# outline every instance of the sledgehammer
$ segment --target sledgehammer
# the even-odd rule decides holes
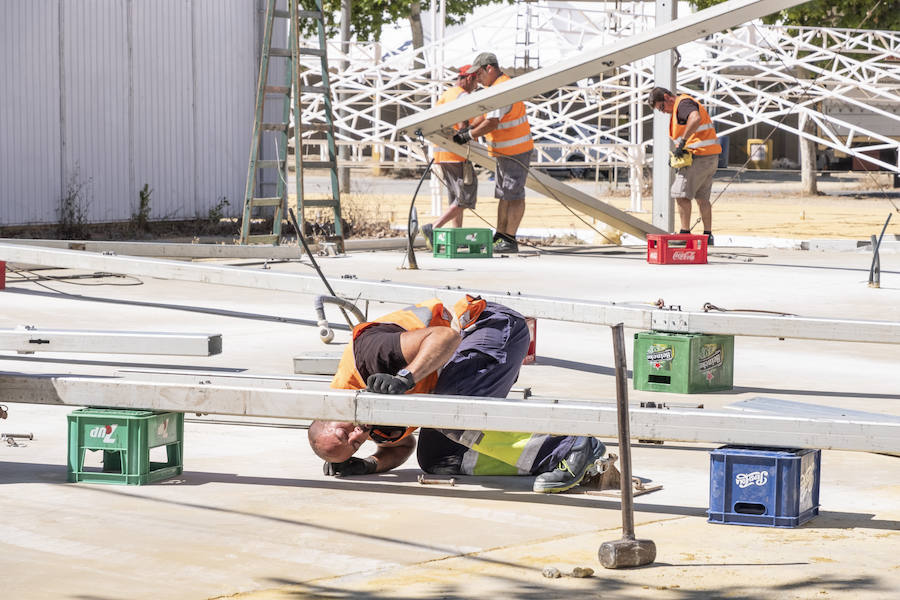
[[[620,455],[621,488],[621,506],[623,526],[623,539],[601,544],[598,554],[602,566],[609,569],[643,566],[653,562],[656,555],[656,548],[653,540],[636,540],[634,533],[633,500],[627,384],[626,360],[623,329],[624,324],[620,323],[612,327],[615,362],[618,428],[618,435]]]

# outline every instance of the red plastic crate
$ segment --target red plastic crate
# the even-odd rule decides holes
[[[4,261],[0,261],[0,290],[6,289],[5,288],[6,265]]]
[[[707,264],[707,236],[703,235],[681,234],[647,234],[647,262],[653,264]]]
[[[525,321],[528,328],[531,340],[528,349],[527,353],[523,360],[522,364],[525,365],[534,363],[536,358],[536,318],[532,317],[525,317]]]

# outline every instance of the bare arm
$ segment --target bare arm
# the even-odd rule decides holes
[[[500,121],[498,118],[485,118],[470,129],[470,133],[473,139],[479,137],[480,137],[497,129]]]
[[[376,452],[372,455],[376,462],[376,473],[386,472],[395,468],[403,464],[412,454],[416,446],[416,440],[410,435],[398,441],[393,443],[378,444]]]
[[[695,133],[699,126],[701,122],[701,117],[699,111],[695,111],[690,113],[686,122],[685,129],[683,135],[683,140],[689,140],[691,136]]]
[[[405,332],[401,334],[400,340],[402,353],[407,362],[407,367],[416,382],[434,372],[448,362],[459,344],[461,339],[460,334],[449,327],[437,326]]]

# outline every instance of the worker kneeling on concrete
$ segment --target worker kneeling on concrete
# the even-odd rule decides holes
[[[468,296],[456,304],[453,316],[436,298],[354,327],[352,340],[345,351],[331,387],[342,389],[363,389],[379,393],[431,393],[443,395],[506,397],[515,381],[531,340],[523,317],[507,307]],[[450,475],[536,475],[533,490],[542,493],[563,492],[579,484],[589,466],[604,454],[605,446],[595,438],[509,432],[421,429],[417,458],[422,469],[428,473]],[[413,427],[366,425],[332,421],[314,421],[309,430],[309,443],[318,456],[325,460],[325,475],[350,476],[385,472],[403,464],[416,448]],[[366,440],[373,440],[378,447],[373,455],[362,459],[352,456]]]

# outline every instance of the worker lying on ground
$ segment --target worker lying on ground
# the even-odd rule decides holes
[[[506,397],[515,381],[531,340],[523,316],[504,306],[469,297],[457,303],[455,318],[435,299],[355,327],[352,340],[344,354],[332,387],[344,389],[364,389],[379,393],[433,393],[443,395]],[[588,467],[604,453],[604,445],[595,438],[507,432],[422,429],[419,436],[418,463],[427,473],[478,475],[536,475],[533,490],[544,493],[562,492],[578,485]],[[309,442],[316,454],[325,460],[326,475],[347,476],[386,472],[405,463],[415,449],[414,428],[355,424],[347,422],[316,421],[309,428]],[[378,444],[374,454],[364,459],[352,456],[367,439]],[[450,326],[453,320],[460,325],[461,335]],[[443,364],[439,377],[435,370]]]

